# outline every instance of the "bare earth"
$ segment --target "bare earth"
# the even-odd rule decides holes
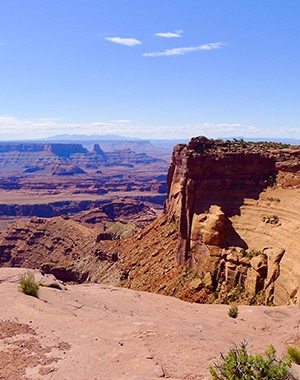
[[[18,291],[18,277],[25,269],[11,268],[0,268],[0,379],[10,380],[27,379],[33,380],[40,379],[66,380],[83,379],[155,379],[159,378],[180,379],[210,379],[208,367],[214,362],[219,360],[220,351],[225,352],[235,343],[239,343],[244,339],[253,337],[249,347],[252,353],[263,353],[267,344],[273,344],[280,357],[289,345],[300,347],[300,310],[299,306],[261,307],[240,306],[238,318],[234,320],[227,315],[228,305],[204,305],[187,303],[174,298],[97,284],[65,285],[61,284],[62,290],[44,286],[39,289],[39,298],[27,296]],[[55,279],[35,272],[36,280],[50,285]],[[295,366],[296,373],[300,374],[299,366]]]

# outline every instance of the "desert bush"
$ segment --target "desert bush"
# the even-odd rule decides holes
[[[290,358],[294,363],[300,365],[300,350],[298,348],[291,346],[289,346],[287,351]]]
[[[228,313],[229,317],[233,318],[237,318],[238,314],[238,306],[236,305],[231,305],[228,311]]]
[[[251,251],[243,250],[241,252],[241,256],[243,257],[247,257],[251,259],[254,257],[261,255],[264,255],[266,258],[266,254],[264,252],[260,251],[250,250]]]
[[[36,297],[38,296],[39,284],[35,282],[34,275],[34,273],[29,271],[26,272],[20,275],[19,280],[19,285],[18,289],[25,294],[30,295]]]
[[[236,345],[226,354],[228,355],[221,354],[222,362],[220,363],[214,363],[214,365],[209,367],[210,372],[213,380],[236,380],[240,379],[245,380],[294,380],[298,379],[292,374],[291,367],[292,361],[287,357],[283,359],[277,359],[275,348],[271,345],[267,347],[265,355],[253,355],[247,352],[247,345],[250,341],[244,340],[240,345]]]

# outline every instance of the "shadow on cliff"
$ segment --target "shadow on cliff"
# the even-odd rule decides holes
[[[198,214],[205,212],[212,205],[219,205],[227,217],[241,214],[240,209],[246,198],[255,199],[259,199],[260,193],[268,187],[274,185],[278,172],[274,157],[269,157],[260,153],[246,154],[229,155],[217,161],[214,156],[207,160],[203,156],[201,162],[196,162],[192,168],[193,172],[189,174],[187,194],[187,199],[194,198],[194,211]],[[201,169],[201,175],[197,172]]]
[[[241,215],[241,206],[243,206],[246,198],[255,200],[259,199],[260,195],[266,187],[273,184],[266,181],[264,184],[258,184],[255,186],[251,186],[251,189],[247,188],[244,184],[236,184],[229,188],[225,186],[217,189],[216,191],[212,189],[208,192],[202,188],[197,189],[196,196],[195,195],[196,201],[194,204],[193,212],[200,214],[206,212],[212,205],[216,205],[220,207],[227,217],[237,216]]]
[[[227,189],[225,186],[217,191],[212,190],[204,195],[204,190],[196,189],[195,203],[194,203],[191,215],[195,214],[199,215],[208,212],[208,211],[212,205],[219,206],[225,215],[226,221],[225,246],[233,246],[240,247],[244,249],[248,249],[248,246],[241,236],[237,232],[234,228],[229,218],[233,216],[241,216],[241,208],[245,203],[245,199],[249,199],[258,200],[262,192],[270,183],[264,180],[264,183],[258,183],[254,185],[252,184],[251,188],[243,186],[243,184],[235,184],[235,186]],[[200,192],[202,196],[197,196]]]
[[[245,249],[245,250],[248,249],[248,245],[247,244],[241,237],[234,228],[231,221],[227,218],[226,219],[226,223],[225,227],[226,231],[226,243],[227,247],[233,246],[235,247],[239,247]]]

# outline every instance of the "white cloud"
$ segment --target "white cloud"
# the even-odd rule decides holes
[[[105,40],[118,44],[119,44],[131,47],[134,46],[142,44],[140,43],[142,42],[134,38],[130,38],[112,37],[105,37]]]
[[[227,44],[221,42],[217,42],[215,43],[211,43],[205,44],[200,46],[200,50],[212,50],[221,48]]]
[[[226,44],[221,42],[217,42],[215,43],[210,43],[198,46],[184,47],[169,49],[159,52],[159,51],[148,53],[144,53],[143,56],[148,57],[169,56],[173,56],[184,55],[191,52],[198,51],[207,51],[222,48]]]
[[[88,123],[78,123],[66,122],[65,120],[52,118],[27,119],[23,119],[8,115],[0,115],[0,141],[19,140],[31,140],[44,138],[55,135],[66,134],[100,135],[111,134],[148,139],[190,139],[191,137],[203,135],[212,138],[241,136],[246,138],[257,137],[285,137],[300,138],[298,128],[277,128],[272,129],[264,128],[252,125],[245,125],[238,123],[207,123],[172,125],[156,125],[138,124],[126,119],[122,120],[120,119],[107,122],[99,121]]]
[[[49,135],[54,133],[60,134],[62,130],[74,130],[78,127],[73,124],[63,122],[59,119],[44,118],[32,119],[34,120],[26,119],[20,119],[16,117],[9,115],[0,115],[0,140],[17,139],[36,139],[49,136]]]
[[[50,118],[28,119],[23,119],[10,115],[0,115],[0,141],[17,140],[33,140],[61,134],[77,134],[92,135],[115,134],[126,135],[137,138],[140,133],[140,127],[132,124],[130,120],[116,120],[107,122],[97,121],[89,123],[79,123],[67,122],[61,119]]]
[[[155,36],[165,38],[178,38],[182,36],[183,30],[178,30],[174,32],[165,32],[155,33]]]

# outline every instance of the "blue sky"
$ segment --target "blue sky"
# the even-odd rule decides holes
[[[211,137],[300,137],[300,0],[63,0],[0,0],[0,140],[41,138],[57,134],[117,134],[130,137],[173,139],[186,139],[199,135]]]

